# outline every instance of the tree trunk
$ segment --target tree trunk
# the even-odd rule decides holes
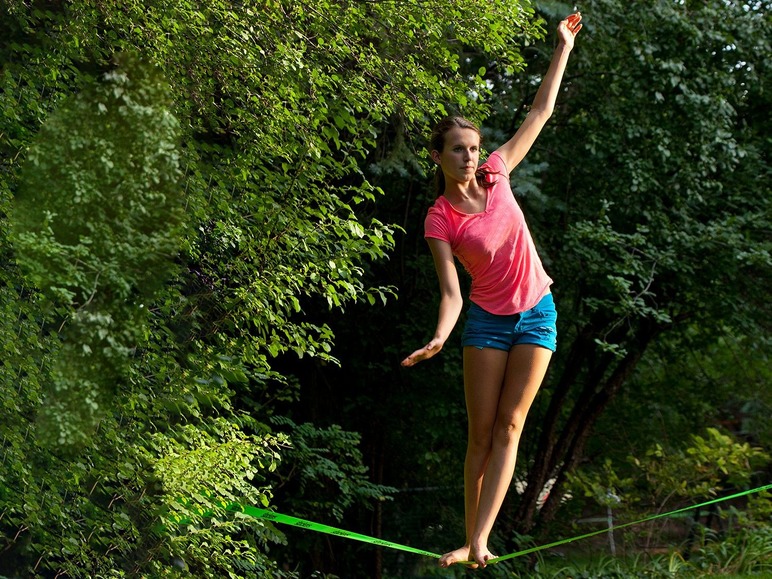
[[[545,484],[554,476],[555,481],[538,517],[540,523],[546,523],[553,519],[559,507],[562,496],[562,489],[568,473],[575,469],[582,457],[585,445],[598,419],[629,378],[657,331],[653,324],[643,324],[633,338],[628,340],[628,353],[619,360],[605,352],[600,352],[592,338],[595,333],[592,325],[586,326],[577,337],[558,384],[552,396],[547,414],[543,422],[541,435],[536,455],[538,459],[529,472],[526,490],[522,496],[515,520],[516,530],[521,533],[528,533],[536,526],[538,498]],[[585,384],[572,408],[568,419],[560,431],[560,416],[565,414],[564,409],[569,403],[568,392],[581,381]]]
[[[527,480],[527,485],[520,500],[515,525],[520,532],[526,531],[532,528],[539,496],[553,469],[553,456],[557,446],[560,410],[564,405],[571,386],[575,381],[585,360],[590,357],[596,346],[591,338],[593,331],[592,326],[588,324],[579,333],[574,341],[560,379],[551,395],[549,407],[541,425],[541,432],[536,454],[537,459],[530,469]]]

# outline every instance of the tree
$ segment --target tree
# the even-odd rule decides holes
[[[25,267],[27,279],[43,291],[54,310],[58,304],[68,312],[60,327],[61,348],[52,355],[51,383],[39,417],[40,438],[57,447],[80,446],[89,439],[110,402],[109,390],[124,380],[132,352],[145,329],[146,303],[152,303],[173,271],[173,259],[179,248],[182,231],[183,208],[179,183],[178,122],[169,112],[168,90],[156,72],[124,56],[122,65],[105,76],[104,82],[87,88],[49,117],[28,153],[12,218],[17,261]]]
[[[379,190],[363,173],[377,134],[392,121],[404,127],[421,126],[444,111],[446,102],[466,101],[471,111],[483,106],[469,94],[485,90],[480,75],[459,76],[460,47],[492,52],[511,70],[521,64],[513,36],[539,33],[528,8],[510,2],[411,4],[270,1],[258,8],[178,1],[159,4],[103,2],[41,3],[7,2],[3,22],[2,147],[3,268],[2,377],[3,491],[0,495],[2,571],[30,575],[63,572],[76,576],[185,572],[199,576],[286,575],[266,553],[266,544],[285,540],[274,526],[224,514],[218,499],[271,505],[275,470],[287,443],[297,440],[296,456],[310,464],[328,458],[325,449],[305,448],[299,443],[324,436],[331,446],[355,444],[356,437],[340,430],[280,419],[286,405],[297,398],[296,382],[283,365],[289,356],[312,357],[334,364],[333,333],[316,310],[382,303],[393,290],[364,280],[364,270],[393,248],[395,227],[372,216]],[[357,452],[335,454],[335,468],[310,474],[322,480],[330,473],[346,473],[357,501],[370,501],[385,490],[364,481]],[[143,100],[149,85],[117,64],[126,51],[157,70],[170,92],[158,101]],[[53,440],[43,443],[37,419],[46,392],[74,394],[60,399],[70,418],[58,420]],[[95,308],[121,316],[102,322],[96,336],[78,321]],[[83,222],[68,216],[84,191],[93,210]],[[353,501],[319,492],[338,518]],[[60,216],[49,216],[31,201],[43,193],[57,205]],[[70,154],[80,142],[88,143],[91,163],[70,163]],[[104,412],[80,414],[79,397],[92,394]],[[154,269],[153,255],[169,258],[177,246],[176,267]],[[80,117],[56,110],[75,94]],[[36,182],[61,175],[62,189],[40,189]],[[146,138],[156,149],[123,149],[119,141],[142,143]],[[61,436],[73,444],[67,457],[52,446]],[[14,247],[9,246],[8,214],[16,215]],[[134,196],[120,204],[121,175]],[[179,120],[178,146],[170,145],[172,122]],[[181,216],[165,222],[162,206]],[[108,130],[107,121],[124,124],[121,132]],[[65,131],[56,129],[57,118],[67,118]],[[24,166],[27,194],[18,173]],[[51,167],[37,176],[33,166]],[[116,155],[99,157],[100,147]]]
[[[768,198],[758,177],[768,175],[765,134],[769,120],[758,113],[766,101],[764,48],[768,37],[767,4],[663,2],[648,5],[606,1],[582,5],[586,27],[571,60],[556,113],[524,163],[513,173],[513,185],[555,284],[561,342],[552,369],[529,419],[517,475],[528,486],[521,497],[513,492],[497,527],[503,549],[511,545],[515,531],[530,532],[556,518],[567,474],[589,459],[600,460],[612,450],[599,423],[615,401],[628,401],[643,377],[635,376],[658,361],[683,367],[682,347],[708,356],[717,335],[749,337],[763,353],[769,317],[764,297],[769,275]],[[448,532],[462,532],[459,483],[465,436],[458,348],[450,341],[439,358],[407,373],[398,369],[399,360],[430,334],[436,317],[436,278],[421,234],[423,216],[433,197],[425,163],[423,134],[397,131],[385,134],[371,170],[387,192],[377,216],[405,227],[392,260],[374,266],[373,276],[399,287],[399,301],[379,311],[357,311],[358,329],[338,319],[333,325],[346,354],[342,373],[318,365],[310,371],[319,406],[309,412],[333,416],[361,431],[373,469],[384,483],[403,488],[394,505],[383,505],[386,535],[441,550],[454,542]],[[486,55],[469,49],[464,55],[464,75],[484,70],[492,114],[484,120],[486,150],[492,150],[516,128],[533,97],[552,50],[550,41],[525,47],[526,74],[511,74]],[[553,26],[572,6],[546,1],[538,6]],[[335,410],[326,395],[343,390],[349,410]],[[639,433],[647,425],[649,405],[638,404]],[[673,427],[696,408],[673,408]],[[673,384],[667,377],[653,386],[664,399]],[[539,499],[552,479],[557,483],[542,510]],[[652,433],[633,442],[645,453]],[[405,513],[407,518],[387,527],[389,518]],[[690,422],[684,436],[698,432]]]
[[[763,89],[765,61],[757,56],[759,44],[767,46],[769,34],[765,3],[661,2],[647,7],[600,0],[582,7],[588,31],[569,72],[565,102],[531,163],[542,163],[540,193],[526,199],[557,281],[555,291],[562,306],[564,355],[558,359],[544,414],[534,417],[541,431],[528,476],[528,487],[515,514],[516,526],[525,531],[534,525],[538,493],[552,476],[558,480],[539,516],[545,522],[556,515],[566,474],[578,466],[598,418],[626,385],[650,346],[667,333],[689,332],[694,328],[716,335],[730,329],[741,335],[755,335],[768,321],[768,307],[762,300],[770,269],[769,246],[762,233],[768,226],[769,196],[759,193],[759,182],[750,175],[768,174],[761,126],[754,111],[766,93]]]

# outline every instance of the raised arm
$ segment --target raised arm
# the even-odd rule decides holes
[[[520,163],[532,146],[553,111],[569,55],[574,45],[574,38],[582,27],[580,13],[575,13],[560,22],[558,29],[558,44],[553,55],[549,68],[537,92],[528,115],[513,137],[498,149],[498,151],[510,172]]]
[[[437,326],[433,337],[427,344],[414,352],[402,361],[402,366],[409,367],[421,361],[432,357],[440,351],[455,325],[460,314],[463,304],[458,275],[450,245],[446,242],[432,238],[427,239],[432,253],[439,281],[441,296]]]

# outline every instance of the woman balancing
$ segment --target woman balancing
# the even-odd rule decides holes
[[[581,16],[578,12],[561,21],[557,30],[559,43],[526,119],[509,141],[496,150],[478,168],[481,134],[477,127],[461,117],[446,118],[438,124],[431,136],[431,157],[437,165],[437,199],[425,219],[425,235],[433,256],[441,292],[437,326],[432,339],[401,362],[406,368],[438,354],[459,318],[463,303],[454,257],[459,259],[471,276],[470,306],[463,334],[464,387],[468,418],[468,442],[464,468],[466,544],[441,556],[439,563],[443,568],[462,561],[483,567],[494,557],[486,544],[514,473],[519,441],[528,412],[543,379],[556,344],[556,312],[550,289],[552,281],[544,270],[521,211],[514,198],[508,176],[528,152],[553,111],[561,81],[576,34],[582,29]]]

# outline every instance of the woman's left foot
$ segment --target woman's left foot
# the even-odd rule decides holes
[[[487,548],[487,546],[481,546],[477,548],[473,547],[470,550],[470,560],[473,560],[482,568],[486,567],[489,560],[496,558]]]

